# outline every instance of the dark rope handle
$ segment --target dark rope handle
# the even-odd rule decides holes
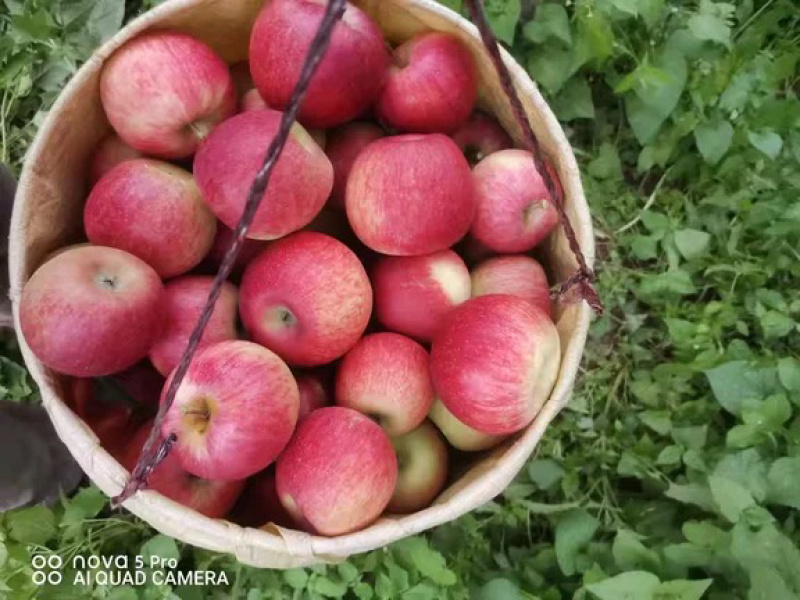
[[[112,499],[112,506],[117,507],[146,485],[149,475],[167,455],[177,439],[174,432],[159,442],[161,425],[187,372],[212,313],[224,283],[229,276],[268,184],[275,165],[287,141],[301,103],[306,93],[309,83],[328,47],[334,26],[343,16],[346,6],[346,0],[329,0],[324,16],[308,50],[299,78],[282,118],[278,132],[268,148],[265,158],[250,188],[244,210],[234,232],[233,241],[226,253],[212,284],[207,300],[178,365],[171,378],[166,395],[160,407],[151,432],[134,469],[120,494]]]
[[[490,56],[504,92],[511,106],[514,117],[522,133],[524,148],[532,154],[537,169],[542,177],[559,215],[559,219],[572,252],[578,264],[578,271],[554,289],[552,295],[558,298],[563,297],[573,287],[577,289],[580,295],[598,315],[603,311],[602,303],[592,284],[595,278],[594,273],[588,266],[565,208],[562,188],[554,171],[545,160],[506,65],[502,58],[499,45],[486,17],[483,0],[466,0],[472,19],[479,31],[485,48]]]

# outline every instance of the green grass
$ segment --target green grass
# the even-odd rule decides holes
[[[598,238],[598,287],[607,313],[594,322],[573,401],[550,428],[533,459],[503,496],[453,523],[336,566],[281,572],[244,568],[230,558],[176,544],[125,513],[109,511],[104,497],[90,486],[55,510],[29,509],[0,515],[0,598],[158,598],[337,598],[425,600],[433,598],[655,600],[787,600],[800,597],[799,509],[800,505],[800,301],[800,105],[797,98],[800,25],[793,0],[742,1],[584,0],[540,3],[532,21],[528,1],[487,0],[495,30],[538,82],[559,115],[579,157]],[[0,4],[0,158],[17,167],[43,113],[71,71],[93,47],[142,6],[132,2],[79,0],[7,0]],[[180,558],[180,568],[225,570],[231,585],[220,589],[92,586],[35,589],[30,581],[32,553],[122,554]],[[0,392],[20,399],[30,395],[10,341],[0,371]]]

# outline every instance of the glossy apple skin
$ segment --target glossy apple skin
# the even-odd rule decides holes
[[[354,410],[342,407],[324,407],[310,414],[300,423],[294,436],[276,463],[276,480],[280,501],[296,522],[309,531],[328,536],[342,535],[361,529],[374,521],[383,512],[393,493],[397,477],[397,463],[395,453],[388,436],[376,423]]]
[[[491,435],[472,428],[457,419],[438,398],[434,402],[429,413],[428,418],[434,423],[450,445],[458,450],[472,452],[493,448],[508,437],[504,435]]]
[[[509,434],[521,430],[532,421],[548,398],[557,378],[560,362],[560,346],[558,333],[552,322],[542,311],[523,299],[507,295],[488,295],[471,299],[451,311],[434,339],[431,352],[430,369],[435,388],[442,402],[457,419],[479,431],[491,434]]]
[[[152,490],[209,518],[223,518],[230,512],[240,496],[245,486],[245,480],[227,481],[217,481],[200,478],[183,469],[174,449],[149,475],[147,488]],[[123,465],[129,472],[133,470],[155,422],[151,420],[141,426],[130,441],[123,457]]]
[[[90,167],[90,182],[93,185],[107,173],[119,164],[128,160],[139,158],[143,157],[142,153],[134,149],[128,145],[115,133],[111,133],[102,140],[98,145],[92,160]]]
[[[270,523],[287,528],[296,528],[291,516],[281,504],[278,496],[274,465],[247,480],[244,490],[230,514],[230,519],[237,524],[247,527],[260,528]]]
[[[194,153],[200,141],[219,123],[236,111],[236,91],[227,65],[212,49],[202,42],[184,33],[160,31],[142,34],[122,46],[106,62],[100,76],[100,93],[103,107],[113,128],[128,145],[145,154],[171,159],[184,158]]]
[[[513,141],[509,135],[494,118],[481,111],[475,111],[466,122],[461,125],[452,133],[451,137],[464,153],[470,163],[474,164],[493,153],[502,150],[513,148]]]
[[[415,429],[403,435],[394,437],[390,440],[396,452],[398,463],[398,476],[394,492],[386,510],[395,513],[412,513],[428,507],[444,487],[448,472],[448,449],[440,433],[432,423],[425,420]]]
[[[477,93],[477,75],[473,59],[467,48],[454,36],[442,33],[426,33],[408,40],[395,50],[396,64],[389,69],[389,76],[376,105],[376,113],[382,122],[399,131],[414,133],[451,133],[468,119],[474,106]]]
[[[23,288],[19,308],[20,330],[34,354],[47,366],[60,373],[80,377],[98,377],[124,370],[145,357],[161,329],[163,321],[163,286],[157,273],[141,259],[119,249],[88,245],[82,245],[60,253],[39,268]]]
[[[283,449],[291,436],[297,420],[299,395],[296,383],[287,365],[274,353],[254,343],[243,341],[226,341],[209,346],[196,354],[162,425],[161,433],[164,437],[176,432],[177,441],[173,450],[186,470],[202,478],[217,480],[235,480],[247,478],[269,466]],[[162,394],[162,403],[169,386],[169,378]]]
[[[375,312],[378,319],[386,328],[429,343],[445,315],[455,306],[469,299],[471,290],[469,271],[461,258],[450,249],[428,255],[409,257],[380,257],[372,270],[372,281],[375,299]]]
[[[203,276],[184,276],[165,283],[164,304],[166,314],[164,327],[150,350],[149,357],[155,368],[164,376],[168,376],[179,363],[190,337],[206,303],[213,281],[213,277]],[[238,302],[238,292],[231,283],[225,282],[212,314],[198,346],[198,351],[219,342],[237,339],[236,325]]]
[[[245,327],[253,340],[269,348],[294,366],[315,366],[325,364],[341,356],[355,345],[368,324],[372,307],[372,291],[366,272],[355,254],[342,243],[329,236],[314,232],[299,232],[273,243],[249,265],[242,279],[240,291],[240,314]]]
[[[365,336],[345,355],[339,366],[336,379],[336,401],[338,405],[352,408],[374,419],[392,436],[405,434],[418,426],[426,417],[434,398],[434,392],[428,369],[428,353],[420,344],[402,335],[388,332],[382,332]]]
[[[252,181],[262,165],[266,151],[279,129],[282,113],[268,108],[240,113],[219,125],[200,146],[195,158],[194,173],[204,198],[217,217],[230,229],[235,229],[243,211]],[[303,227],[313,220],[325,204],[333,185],[333,167],[324,152],[299,124],[295,124],[273,172],[248,234],[249,238],[265,240],[279,238]]]
[[[376,100],[385,80],[390,59],[381,31],[368,15],[348,2],[343,18],[335,27],[327,50],[310,82],[306,96],[299,109],[298,118],[301,123],[311,128],[328,128],[350,121],[365,112]],[[256,86],[268,105],[285,110],[298,78],[309,47],[315,35],[326,8],[324,0],[273,0],[266,4],[258,16],[252,30],[250,42],[251,72]]]
[[[218,221],[217,226],[216,234],[210,249],[204,260],[204,269],[215,273],[221,265],[225,255],[233,241],[233,231]],[[235,261],[231,275],[232,278],[239,278],[248,264],[267,246],[269,242],[258,240],[245,238]]]
[[[433,253],[450,247],[467,233],[474,217],[476,208],[474,187],[469,166],[461,151],[450,138],[440,134],[420,135],[387,136],[370,144],[359,154],[351,169],[346,188],[346,207],[348,218],[355,233],[364,244],[376,251],[388,255],[409,256]]]
[[[336,129],[331,134],[326,148],[326,152],[333,166],[334,172],[334,184],[330,201],[330,205],[341,209],[345,209],[345,193],[347,180],[354,161],[363,149],[374,141],[384,136],[385,132],[377,125],[367,122],[353,122]]]
[[[84,225],[88,239],[95,244],[115,247],[134,254],[152,266],[162,278],[170,278],[185,273],[199,264],[210,249],[216,232],[216,219],[204,202],[200,191],[191,174],[166,162],[149,159],[134,159],[120,164],[104,176],[94,187],[89,195],[84,210]]]
[[[558,213],[542,178],[535,166],[532,155],[524,150],[511,149],[497,152],[485,158],[473,168],[478,208],[470,233],[481,243],[496,252],[509,253],[521,253],[526,252],[542,242],[558,224]]]
[[[472,283],[472,296],[479,296],[493,294],[508,294],[521,297],[536,306],[550,318],[551,311],[550,288],[545,271],[539,262],[529,256],[521,255],[492,257],[478,265],[471,273]]]
[[[296,380],[299,392],[299,400],[298,421],[314,411],[332,403],[326,385],[320,376],[311,373],[296,376]]]

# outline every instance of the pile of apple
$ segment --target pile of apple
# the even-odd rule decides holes
[[[370,17],[350,4],[313,79],[251,227],[232,281],[226,282],[200,345],[159,434],[178,434],[174,449],[150,477],[151,488],[204,514],[258,527],[270,522],[334,536],[363,528],[384,513],[409,513],[429,506],[448,481],[448,459],[491,447],[531,423],[554,387],[560,360],[559,337],[550,316],[549,286],[543,267],[527,253],[547,237],[559,219],[529,152],[512,148],[511,138],[490,116],[476,111],[477,75],[472,55],[455,36],[424,32],[392,50]],[[272,0],[262,10],[251,33],[249,62],[230,67],[203,42],[175,31],[150,31],[125,44],[105,63],[100,80],[101,102],[114,131],[95,151],[83,217],[87,242],[59,250],[32,275],[20,299],[21,333],[42,364],[71,378],[70,403],[114,456],[130,469],[140,455],[165,385],[179,361],[242,212],[252,181],[276,132],[326,3],[322,0]]]

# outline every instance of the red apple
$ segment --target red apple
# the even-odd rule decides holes
[[[445,250],[428,255],[411,257],[381,257],[373,269],[372,281],[375,298],[375,310],[377,319],[389,329],[429,343],[445,314],[453,307],[469,299],[471,283],[468,270],[462,259],[453,250]]]
[[[233,231],[218,221],[215,237],[210,249],[203,262],[214,271],[218,270],[221,265],[225,255],[233,242]],[[245,238],[239,253],[234,263],[232,277],[240,277],[246,267],[268,244],[268,242]]]
[[[549,317],[551,316],[550,290],[546,274],[542,266],[533,258],[523,255],[497,256],[487,260],[478,265],[472,272],[472,296],[479,296],[493,294],[508,294],[520,297],[532,303],[540,309]]]
[[[165,324],[161,333],[152,346],[149,355],[151,362],[162,375],[167,376],[178,364],[187,346],[189,338],[197,323],[208,298],[213,282],[213,277],[199,276],[185,276],[168,282],[164,289]],[[223,341],[237,339],[236,325],[238,297],[237,290],[232,284],[225,282],[215,305],[214,310],[201,339],[198,350]]]
[[[426,417],[434,398],[434,392],[428,369],[428,353],[420,344],[404,336],[395,333],[383,332],[365,336],[343,357],[336,378],[336,404],[357,410],[376,420],[391,436],[402,435],[417,427]]]
[[[389,76],[376,104],[376,112],[381,121],[400,131],[419,133],[451,133],[467,120],[474,106],[477,94],[477,75],[473,58],[469,51],[459,39],[452,35],[434,32],[419,35],[405,42],[394,51],[396,65],[389,68]]]
[[[475,111],[467,121],[460,126],[452,133],[451,137],[464,153],[471,165],[479,162],[484,158],[495,152],[513,147],[513,141],[509,135],[494,118],[481,111]]]
[[[216,230],[216,220],[204,202],[200,191],[191,174],[169,163],[150,159],[136,159],[122,163],[104,176],[94,187],[89,195],[84,210],[84,224],[88,239],[94,244],[115,247],[134,254],[152,266],[163,279],[186,273],[200,263],[212,245]]]
[[[231,512],[230,519],[237,524],[247,527],[260,528],[270,523],[287,528],[295,527],[291,516],[282,506],[279,499],[276,486],[275,469],[271,467],[249,478],[242,494]]]
[[[282,113],[269,109],[263,109],[238,114],[221,124],[201,145],[195,157],[194,172],[205,200],[220,220],[231,229],[235,228],[242,214],[253,179],[261,167],[266,151],[279,129]],[[250,238],[267,240],[281,237],[305,226],[320,212],[330,193],[333,183],[333,167],[321,148],[299,124],[295,124],[273,172],[248,234]]]
[[[248,91],[242,96],[241,105],[241,110],[244,111],[260,110],[270,108],[268,106],[259,93],[257,89],[253,88]]]
[[[125,142],[140,152],[165,158],[182,158],[192,155],[199,144],[217,124],[235,112],[236,106],[236,91],[227,65],[208,45],[186,34],[166,31],[155,31],[140,35],[119,48],[105,63],[100,79],[100,93],[103,107],[112,126]]]
[[[528,251],[545,239],[558,223],[559,217],[542,177],[536,168],[531,154],[524,150],[511,149],[497,152],[488,156],[475,166],[473,171],[478,209],[471,230],[472,235],[480,242],[494,251],[506,253],[519,253]]]
[[[383,130],[377,125],[367,122],[354,122],[343,126],[333,131],[326,149],[327,154],[333,166],[334,172],[334,183],[330,202],[334,207],[345,209],[345,192],[347,180],[354,161],[363,149],[372,142],[384,136]]]
[[[310,127],[327,128],[352,120],[369,108],[377,98],[386,76],[389,59],[381,31],[368,15],[348,2],[343,18],[334,28],[329,46],[312,79],[298,114],[299,121]],[[251,72],[256,85],[268,105],[282,109],[286,108],[312,41],[326,9],[327,0],[273,0],[264,6],[253,27],[250,42]]]
[[[312,374],[305,374],[297,377],[296,379],[299,392],[299,400],[298,421],[312,412],[324,406],[331,404],[327,389],[323,381],[319,376]]]
[[[388,437],[376,423],[356,411],[341,407],[324,407],[312,413],[299,423],[296,433],[277,461],[276,478],[280,501],[296,522],[308,530],[322,535],[333,536],[349,533],[369,525],[383,512],[393,493],[397,477],[397,464],[395,453]]]
[[[432,406],[428,417],[438,428],[452,447],[464,451],[477,451],[489,449],[496,446],[508,436],[487,434],[472,428],[456,418],[437,397]]]
[[[397,455],[398,475],[394,492],[387,508],[388,512],[401,513],[412,513],[427,507],[441,491],[446,481],[448,466],[448,451],[439,431],[427,419],[415,429],[403,435],[390,439]]]
[[[141,259],[119,249],[87,245],[64,251],[40,267],[32,276],[23,289],[19,306],[19,316],[21,331],[32,351],[45,365],[61,373],[78,377],[93,377],[107,375],[128,368],[146,356],[162,325],[163,317],[163,286],[157,273]]]
[[[245,341],[225,341],[207,347],[196,354],[163,422],[161,432],[165,437],[174,432],[178,436],[174,451],[185,469],[200,477],[216,480],[244,479],[262,470],[272,463],[285,446],[292,434],[297,420],[299,395],[296,383],[287,365],[274,353],[256,344]],[[168,389],[170,376],[164,388],[164,395]]]
[[[95,151],[90,168],[90,182],[93,185],[116,166],[121,163],[129,160],[143,157],[142,153],[134,149],[121,140],[119,136],[112,132],[102,140]]]
[[[298,366],[315,366],[329,362],[341,356],[355,344],[367,326],[372,308],[372,292],[366,272],[355,254],[342,243],[324,234],[313,232],[299,232],[273,243],[249,265],[243,277],[240,292],[240,312],[245,327],[253,340],[271,349],[291,364]]]
[[[241,480],[233,481],[207,480],[196,476],[183,469],[174,450],[153,470],[148,479],[148,488],[209,518],[223,518],[229,513],[244,489],[245,481]],[[154,425],[152,419],[140,428],[128,445],[122,463],[129,471],[133,470]]]
[[[433,253],[451,246],[467,233],[476,211],[474,187],[468,163],[459,149],[451,139],[441,134],[392,136],[377,140],[362,150],[351,168],[346,190],[346,208],[348,217],[355,233],[366,245],[378,252],[391,255],[417,255]]]
[[[479,431],[491,434],[509,434],[521,430],[531,422],[548,398],[557,378],[560,362],[560,346],[558,333],[552,322],[542,311],[523,299],[507,295],[488,295],[471,299],[452,310],[437,333],[432,345],[430,367],[435,389],[445,406],[458,420]]]

